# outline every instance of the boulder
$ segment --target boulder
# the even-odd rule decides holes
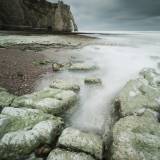
[[[50,85],[51,88],[55,88],[64,90],[68,90],[79,91],[80,90],[80,86],[71,82],[64,81],[62,80],[56,80],[53,82],[54,83]]]
[[[28,109],[22,108],[24,109],[9,107],[5,107],[0,115],[0,138],[5,134],[9,132],[12,132],[23,129],[31,128],[35,125],[41,121],[43,121],[49,119],[57,119],[57,118],[53,116],[48,114],[45,114],[41,111],[32,109]]]
[[[160,160],[160,151],[159,153],[160,145],[160,127],[158,118],[160,110],[160,81],[160,75],[153,69],[145,69],[140,72],[139,78],[129,81],[125,87],[122,90],[115,103],[115,109],[118,114],[120,119],[113,127],[113,143],[111,149],[111,159],[114,160],[143,160],[141,159],[150,160]]]
[[[90,133],[86,133],[76,129],[72,128],[66,128],[62,133],[58,141],[58,146],[61,147],[68,149],[73,149],[73,150],[87,153],[97,158],[98,159],[102,159],[102,154],[103,150],[102,139],[97,135]]]
[[[102,82],[100,78],[95,78],[89,77],[91,78],[85,78],[84,82],[86,83],[84,84],[102,84]]]
[[[120,117],[124,117],[128,115],[137,114],[141,114],[141,112],[143,112],[145,108],[149,108],[155,111],[159,112],[160,110],[160,84],[159,86],[160,75],[153,70],[154,69],[150,69],[146,70],[145,68],[140,74],[139,78],[134,80],[129,81],[121,91],[115,102],[115,106],[117,110],[119,110]]]
[[[46,114],[41,111],[32,109],[7,107],[2,110],[2,114],[0,116],[0,157],[3,159],[18,159],[23,158],[28,155],[41,145],[50,144],[55,143],[57,137],[61,132],[63,128],[63,123],[61,119],[62,118],[55,117],[51,115]]]
[[[113,129],[113,136],[112,155],[112,160],[143,160],[141,159],[150,160],[159,160],[160,158],[160,129],[160,125],[154,112],[150,110],[147,109],[142,116],[132,115],[134,116],[128,116],[124,118],[121,118],[115,125]]]
[[[64,65],[59,63],[53,63],[52,66],[52,70],[55,71],[61,71],[63,69]]]
[[[152,87],[156,87],[159,86],[160,88],[160,74],[155,71],[155,69],[149,68],[145,68],[147,69],[143,69],[140,73],[141,76],[148,81],[149,85],[154,86]]]
[[[17,107],[26,107],[36,109],[38,109],[46,113],[49,113],[54,115],[58,115],[62,113],[67,110],[70,106],[72,106],[77,99],[77,95],[73,91],[67,90],[69,91],[57,89],[53,89],[49,88],[51,89],[46,89],[29,95],[25,95],[17,98],[13,101],[12,106]]]
[[[93,160],[95,159],[91,157],[91,156],[84,153],[82,153],[78,152],[80,153],[72,152],[60,149],[56,149],[52,151],[49,155],[47,159],[48,160]]]
[[[68,69],[72,71],[88,71],[97,69],[97,68],[94,64],[80,63],[73,63],[73,65],[72,63]]]
[[[12,105],[11,104],[12,102],[16,96],[12,95],[13,94],[8,93],[6,89],[0,87],[0,110],[6,106]]]
[[[47,120],[49,119],[53,119],[58,120],[57,117],[51,116],[53,115],[46,114],[43,112],[39,110],[34,109],[20,108],[6,107],[2,110],[0,119],[2,127],[1,128],[1,135],[2,133],[4,134],[10,132],[16,131],[22,129],[32,128],[35,125],[41,121]],[[60,122],[60,119],[59,120]]]
[[[1,147],[0,153],[0,157],[3,159],[7,159],[11,158],[13,159],[20,158],[32,152],[41,144],[51,144],[55,139],[59,133],[60,132],[61,124],[62,123],[57,123],[57,121],[53,120],[46,120],[48,121],[44,121],[40,122],[33,127],[32,129],[28,130],[22,130],[5,134],[0,141],[0,149]]]

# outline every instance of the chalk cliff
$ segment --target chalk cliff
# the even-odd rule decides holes
[[[66,32],[77,31],[78,29],[71,12],[70,7],[69,5],[65,4],[61,1],[59,1],[56,3],[52,3],[45,0],[0,0],[0,23],[1,29],[3,28],[4,29],[8,27],[13,28],[19,28],[23,29],[28,28],[32,28],[49,29],[47,30],[58,32],[56,31],[62,32]]]

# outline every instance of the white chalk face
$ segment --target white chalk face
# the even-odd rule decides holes
[[[159,71],[158,65],[160,62],[160,32],[114,32],[117,33],[126,33],[119,35],[117,34],[108,36],[96,35],[96,36],[102,39],[99,39],[93,44],[79,49],[68,49],[65,53],[67,57],[76,62],[79,61],[84,63],[93,64],[97,66],[96,70],[76,72],[65,70],[57,73],[44,75],[44,77],[41,82],[38,82],[38,88],[42,88],[47,86],[55,79],[60,79],[69,81],[80,85],[80,101],[77,106],[77,110],[71,115],[69,120],[71,125],[77,128],[87,130],[91,130],[97,132],[102,132],[104,123],[109,116],[112,101],[126,83],[132,78],[136,78],[139,72],[144,68],[154,68]],[[95,78],[100,78],[102,82],[102,86],[90,85],[86,85],[83,80],[87,77]],[[58,50],[59,60],[64,56],[64,50]],[[129,94],[131,97],[136,95],[139,93],[135,90]]]

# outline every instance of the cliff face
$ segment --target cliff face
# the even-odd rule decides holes
[[[5,30],[5,26],[14,26],[23,28],[27,27],[34,28],[46,28],[50,30],[55,31],[66,32],[77,31],[77,26],[75,22],[72,14],[70,10],[70,6],[67,5],[60,1],[57,3],[52,3],[48,2],[45,0],[0,0],[0,24]]]

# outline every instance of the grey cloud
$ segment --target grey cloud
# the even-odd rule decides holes
[[[65,3],[70,4],[76,20],[80,29],[91,30],[160,30],[160,0],[64,0]]]

